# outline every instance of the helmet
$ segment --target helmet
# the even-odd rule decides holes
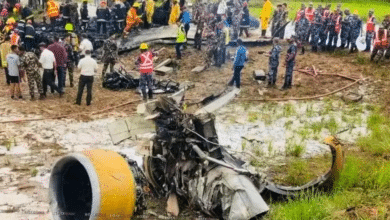
[[[19,9],[21,7],[20,3],[16,3],[15,6],[15,7]]]
[[[15,19],[11,17],[11,18],[8,19],[6,23],[7,24],[15,24]]]
[[[107,4],[107,2],[103,0],[103,1],[100,2],[100,6],[106,6]]]
[[[246,7],[247,6],[247,2],[246,1],[243,3],[243,7]]]
[[[67,23],[65,26],[65,30],[68,31],[73,31],[74,29],[74,27],[72,23]]]
[[[13,13],[16,13],[14,14],[18,13],[19,9],[18,11],[18,8],[14,7],[13,9]]]
[[[148,49],[148,45],[145,43],[141,43],[140,48],[140,49],[144,49],[147,50]]]
[[[358,15],[358,10],[355,9],[353,14],[356,15]]]
[[[135,2],[133,5],[133,7],[140,7],[140,3],[139,2]]]

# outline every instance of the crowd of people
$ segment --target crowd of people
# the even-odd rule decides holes
[[[83,88],[87,86],[87,104],[91,103],[91,91],[94,73],[97,69],[90,58],[90,53],[95,49],[85,34],[79,35],[74,33],[88,29],[90,22],[87,0],[83,0],[79,15],[77,3],[67,0],[61,6],[53,0],[46,0],[46,15],[49,19],[51,29],[55,31],[59,27],[63,28],[67,33],[62,39],[56,35],[46,43],[41,42],[36,46],[33,13],[29,7],[23,7],[18,3],[11,6],[7,3],[3,4],[1,14],[0,25],[3,30],[4,39],[0,46],[0,52],[1,64],[6,73],[7,83],[11,85],[11,98],[21,97],[19,82],[27,77],[31,98],[34,99],[34,84],[38,87],[41,100],[47,96],[47,86],[61,95],[63,94],[67,75],[69,75],[70,88],[74,86],[73,77],[74,67],[80,67],[83,77],[80,77],[78,98],[75,103],[80,104]],[[182,58],[181,50],[187,47],[187,36],[192,22],[196,25],[195,36],[195,49],[202,50],[202,42],[206,41],[206,49],[203,53],[207,68],[212,64],[219,67],[226,62],[228,56],[227,51],[228,46],[237,47],[233,67],[234,72],[232,80],[229,84],[240,87],[241,72],[248,58],[248,53],[240,37],[251,37],[249,30],[252,21],[248,9],[248,2],[244,0],[221,0],[217,3],[208,3],[198,0],[193,4],[192,13],[185,7],[185,1],[171,0],[167,25],[177,25],[176,53],[178,60]],[[292,22],[295,27],[295,34],[288,39],[289,45],[285,62],[286,68],[286,75],[283,90],[291,87],[296,54],[299,48],[304,53],[306,45],[311,44],[313,52],[322,51],[331,51],[338,47],[338,38],[341,37],[340,49],[349,48],[351,53],[357,51],[356,39],[363,34],[363,23],[355,9],[352,15],[348,9],[342,11],[340,3],[332,12],[330,3],[324,7],[320,4],[315,9],[311,2],[307,7],[303,4],[296,14],[296,18]],[[135,30],[142,24],[146,28],[154,25],[153,17],[155,10],[155,4],[154,0],[139,1],[115,1],[109,8],[106,1],[102,0],[96,11],[96,32],[107,36],[103,46],[103,60],[102,80],[109,66],[112,73],[115,64],[118,51],[116,39],[122,34],[126,36],[130,31]],[[270,33],[273,38],[273,47],[267,55],[269,59],[268,86],[275,86],[281,50],[279,40],[284,38],[286,25],[289,24],[288,17],[288,7],[286,3],[273,6],[270,0],[264,0],[263,8],[260,15],[261,38],[267,38],[268,25],[271,24]],[[366,52],[370,51],[373,43],[372,58],[379,53],[386,57],[390,57],[387,32],[390,27],[390,16],[386,16],[381,27],[377,28],[374,12],[370,9],[366,26]],[[145,77],[152,74],[147,67],[141,74],[142,93],[145,98],[153,96],[146,94],[146,88],[150,86],[151,77]],[[140,57],[138,61],[139,66],[153,58],[155,52],[147,51],[148,47],[142,44]],[[116,34],[109,37],[107,26],[109,19],[113,24]],[[39,68],[43,68],[43,76],[40,80]],[[40,48],[39,53],[33,53],[36,47]],[[16,70],[18,70],[18,80],[16,81]],[[54,83],[56,77],[59,84]],[[84,58],[82,63],[80,57]]]

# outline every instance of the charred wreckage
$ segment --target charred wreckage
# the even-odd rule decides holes
[[[149,155],[144,157],[141,169],[136,161],[112,151],[104,150],[89,150],[68,155],[60,159],[53,168],[50,180],[50,204],[52,213],[63,213],[64,215],[53,215],[55,219],[128,219],[141,213],[145,210],[145,197],[150,194],[158,198],[166,198],[176,204],[180,201],[186,201],[179,203],[190,205],[202,211],[205,215],[222,219],[252,219],[260,218],[270,209],[265,201],[285,200],[295,197],[306,191],[330,191],[338,178],[343,166],[344,157],[341,145],[334,136],[328,137],[324,142],[329,146],[332,153],[332,166],[327,173],[300,187],[281,186],[273,183],[267,179],[265,174],[254,172],[246,168],[246,163],[229,152],[229,147],[221,146],[218,142],[215,126],[215,116],[210,113],[200,111],[194,114],[183,113],[181,106],[172,98],[164,96],[155,101],[153,114],[146,118],[154,121],[156,128],[156,134],[153,138]],[[178,205],[177,210],[170,213],[178,215]]]

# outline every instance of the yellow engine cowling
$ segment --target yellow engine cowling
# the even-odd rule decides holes
[[[49,193],[50,203],[50,209],[54,219],[86,219],[90,220],[121,219],[130,219],[135,209],[136,203],[136,183],[132,172],[126,160],[116,152],[105,150],[96,149],[70,154],[57,161],[52,171],[50,179],[50,189]]]

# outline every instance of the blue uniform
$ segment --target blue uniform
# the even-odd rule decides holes
[[[292,85],[293,73],[294,68],[295,64],[295,60],[297,52],[297,45],[294,41],[294,43],[290,44],[288,51],[287,49],[286,64],[286,69],[285,82],[283,86],[283,88],[291,88]]]
[[[361,32],[362,22],[359,18],[352,17],[351,22],[351,29],[350,33],[351,39],[351,49],[356,48],[357,48],[356,43],[358,37]]]
[[[351,15],[347,15],[344,19],[342,23],[342,27],[340,36],[341,40],[341,47],[344,47],[349,48],[349,46],[351,38],[350,34],[351,30],[351,23],[352,17]]]
[[[313,48],[313,50],[317,50],[317,48],[319,44],[320,32],[323,27],[322,18],[322,17],[319,10],[316,10],[314,16],[313,25],[312,23],[311,40],[311,44]]]
[[[279,64],[279,60],[281,49],[280,45],[276,45],[271,49],[270,53],[269,64],[269,84],[275,85],[277,78],[277,73]]]
[[[298,25],[297,32],[297,36],[299,40],[303,43],[307,40],[310,27],[310,23],[308,19],[303,15],[297,24]]]
[[[247,49],[243,46],[242,45],[237,48],[235,57],[234,61],[234,65],[233,67],[234,71],[233,76],[231,80],[228,85],[232,86],[235,82],[236,87],[239,88],[240,88],[241,70],[243,69],[244,65],[247,60]]]

